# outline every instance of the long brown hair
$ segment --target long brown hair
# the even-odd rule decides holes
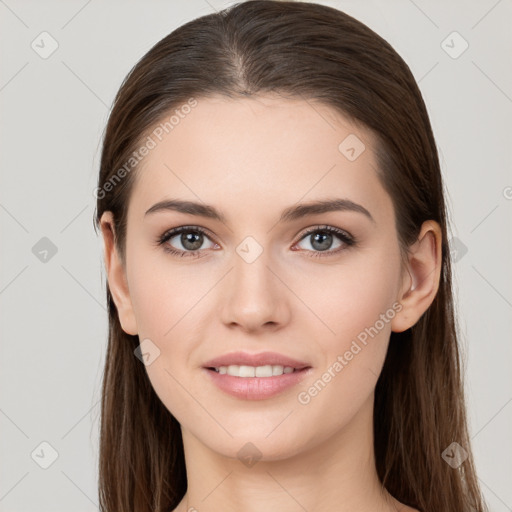
[[[115,244],[125,263],[126,212],[138,169],[125,166],[152,128],[179,106],[215,93],[235,98],[274,92],[286,97],[319,100],[377,135],[378,175],[393,201],[400,247],[403,252],[417,238],[422,222],[433,218],[442,228],[442,268],[438,293],[430,307],[413,327],[401,333],[391,333],[388,353],[375,390],[374,421],[374,444],[377,472],[383,486],[400,501],[423,512],[463,512],[487,510],[478,483],[468,435],[463,384],[464,362],[461,358],[453,298],[447,215],[438,154],[424,100],[408,66],[386,41],[362,23],[337,9],[313,3],[269,0],[257,0],[238,3],[218,13],[206,15],[182,25],[160,41],[130,70],[117,95],[104,134],[94,222],[96,230],[105,211],[113,211]],[[102,512],[169,512],[175,508],[186,492],[187,483],[180,425],[154,393],[143,364],[133,355],[141,340],[123,332],[108,284],[106,288],[109,319],[109,335],[102,391],[99,472],[100,505]],[[463,448],[468,456],[456,469],[446,462],[443,453],[454,441]]]

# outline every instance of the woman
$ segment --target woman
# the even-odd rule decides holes
[[[422,96],[407,65],[387,42],[357,20],[335,9],[309,2],[247,1],[186,23],[159,42],[136,64],[120,88],[104,136],[94,226],[100,227],[105,245],[110,332],[103,387],[100,451],[100,500],[103,511],[285,510],[462,512],[486,510],[478,484],[469,442],[451,284],[447,219],[437,149]]]

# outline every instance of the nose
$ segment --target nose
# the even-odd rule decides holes
[[[267,252],[263,251],[255,261],[246,260],[237,253],[233,254],[233,268],[226,277],[220,290],[221,320],[228,327],[232,329],[237,327],[246,332],[256,332],[260,330],[277,330],[283,327],[289,320],[290,316],[289,291],[281,278],[276,264],[267,257]]]

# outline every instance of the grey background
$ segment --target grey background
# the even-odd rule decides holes
[[[107,333],[102,243],[92,226],[101,137],[114,95],[128,71],[151,46],[182,23],[234,3],[210,0],[179,1],[42,1],[0,0],[0,104],[1,108],[0,267],[1,349],[0,358],[0,511],[98,511],[97,480],[99,399]],[[463,348],[467,362],[466,385],[471,436],[481,483],[492,512],[512,511],[512,342],[512,277],[511,266],[512,184],[511,161],[512,71],[511,0],[453,1],[395,0],[391,1],[343,1],[317,2],[339,8],[362,21],[390,42],[410,66],[425,97],[440,153],[458,254],[455,270]],[[44,59],[30,45],[51,49],[49,38],[41,44],[43,30],[58,42],[57,51]],[[461,55],[463,41],[450,33],[457,31],[470,46]],[[52,462],[52,448],[59,456],[46,470],[39,465]]]

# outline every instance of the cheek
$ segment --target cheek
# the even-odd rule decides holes
[[[168,409],[179,418],[190,408],[190,397],[181,385],[188,389],[191,377],[189,361],[194,350],[207,331],[207,316],[202,308],[208,299],[207,293],[214,285],[218,279],[208,266],[194,265],[179,266],[167,259],[167,255],[156,254],[152,251],[137,250],[133,248],[129,258],[128,273],[130,296],[137,323],[140,342],[149,338],[151,350],[158,354],[146,368],[147,373],[155,392]],[[192,374],[192,378],[197,378],[197,374]]]
[[[128,273],[130,296],[135,314],[139,331],[139,336],[157,340],[165,344],[166,340],[172,338],[173,333],[179,326],[180,319],[184,318],[198,300],[201,294],[198,287],[203,288],[201,281],[195,278],[193,272],[172,264],[169,258],[162,249],[153,250],[133,249],[130,255]]]
[[[206,284],[201,285],[201,281],[195,280],[189,272],[183,272],[167,263],[161,257],[148,263],[153,258],[148,254],[144,255],[141,250],[141,254],[131,253],[133,273],[129,273],[130,295],[136,318],[140,342],[146,343],[152,356],[151,361],[145,368],[154,391],[169,411],[180,421],[190,415],[190,396],[186,391],[190,386],[190,376],[187,364],[196,336],[194,331],[197,327],[194,317],[195,308],[201,296],[207,291]]]
[[[329,388],[317,402],[326,406],[334,397],[348,409],[359,406],[375,385],[385,359],[391,330],[391,322],[400,307],[395,300],[400,267],[398,250],[383,251],[369,251],[364,255],[359,254],[337,267],[324,268],[302,281],[297,293],[313,311],[314,315],[307,314],[308,322],[303,328],[314,346],[315,353],[321,354],[320,381],[311,394],[305,389],[304,403],[324,389]]]
[[[394,315],[395,311],[392,309],[396,296],[400,265],[398,252],[380,251],[369,251],[365,254],[353,253],[340,265],[312,268],[300,272],[303,277],[295,282],[294,290],[313,314],[307,316],[316,327],[320,339],[331,340],[327,346],[340,348],[377,323],[377,329],[390,333],[389,321],[383,326],[379,320],[382,314]],[[289,275],[288,282],[293,282],[293,276]]]

